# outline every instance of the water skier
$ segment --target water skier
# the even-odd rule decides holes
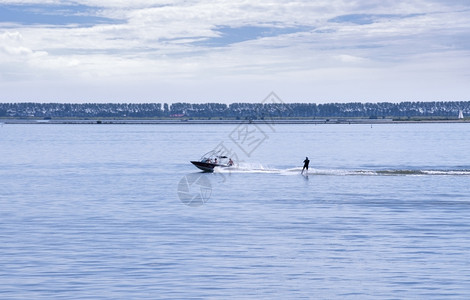
[[[307,170],[307,174],[308,174],[308,170],[309,162],[310,162],[307,156],[305,160],[304,161],[304,165],[301,173],[302,175],[305,169]]]

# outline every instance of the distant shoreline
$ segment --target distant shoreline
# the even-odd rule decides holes
[[[0,118],[0,124],[68,124],[72,125],[85,124],[94,124],[98,125],[106,124],[127,125],[138,124],[153,124],[157,125],[174,124],[188,125],[201,124],[213,125],[220,124],[240,124],[244,123],[253,124],[273,124],[277,125],[286,124],[310,124],[314,125],[321,124],[406,124],[441,123],[470,123],[470,119],[421,119],[399,120],[388,118],[380,119],[358,118],[349,119],[345,118],[311,119],[281,119],[249,120],[224,119],[220,120],[208,119],[198,119],[194,120],[182,119],[97,119],[18,119]]]
[[[85,123],[79,120],[113,123],[132,123],[139,122],[165,124],[169,122],[208,123],[208,124],[221,123],[243,120],[273,120],[280,123],[292,122],[297,123],[369,123],[398,121],[402,122],[411,121],[437,121],[454,122],[462,119],[466,116],[470,116],[470,101],[418,102],[406,102],[394,103],[390,102],[368,103],[353,102],[347,103],[326,103],[322,104],[310,103],[284,103],[273,94],[274,99],[268,99],[260,103],[207,103],[195,104],[179,102],[170,104],[164,103],[51,103],[0,103],[0,119],[35,120],[49,120],[53,122],[58,120],[62,123],[69,123],[71,119],[75,123]],[[117,120],[112,122],[107,120]]]

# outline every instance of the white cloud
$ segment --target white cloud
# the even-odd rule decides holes
[[[356,56],[345,54],[341,54],[335,57],[337,57],[340,61],[348,63],[359,63],[364,61],[364,58]]]
[[[21,61],[28,61],[32,59],[37,58],[43,57],[47,55],[47,53],[43,51],[35,51],[23,45],[23,39],[22,35],[18,32],[9,32],[7,31],[0,35],[0,62]]]
[[[470,24],[469,4],[464,1],[356,1],[216,1],[117,1],[78,0],[74,1],[47,1],[48,5],[79,4],[99,8],[92,11],[102,17],[122,20],[116,24],[96,24],[88,26],[42,24],[38,25],[0,24],[0,71],[3,81],[0,85],[5,99],[16,99],[18,95],[27,98],[27,87],[18,92],[18,85],[46,87],[33,95],[39,99],[48,98],[55,93],[69,99],[93,98],[92,90],[98,98],[108,95],[118,101],[129,99],[132,94],[139,95],[137,100],[163,98],[167,101],[182,97],[189,101],[202,97],[237,101],[226,93],[246,99],[275,89],[308,100],[318,93],[327,102],[329,93],[333,99],[368,96],[382,98],[397,94],[394,84],[403,88],[402,95],[417,93],[429,98],[439,92],[426,92],[422,85],[413,89],[412,78],[425,78],[430,90],[436,90],[439,82],[445,82],[455,96],[468,94],[470,90],[464,82],[468,80]],[[209,43],[203,43],[221,35],[220,26],[230,27],[249,26],[268,26],[300,28],[298,32],[282,33],[258,38],[254,36],[240,43],[213,46]],[[0,1],[4,4],[31,4],[44,5],[44,1],[17,1]],[[70,92],[54,89],[58,83],[69,87]],[[366,22],[347,22],[355,18],[371,18]],[[101,86],[110,88],[85,90],[84,86]],[[334,22],[330,20],[342,16],[344,21]]]

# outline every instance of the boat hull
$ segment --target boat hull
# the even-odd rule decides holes
[[[198,168],[206,172],[213,172],[215,167],[220,166],[222,165],[212,163],[208,163],[197,161],[192,161],[190,162]]]

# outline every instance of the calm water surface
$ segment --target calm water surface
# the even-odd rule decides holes
[[[0,299],[150,299],[161,298],[268,299],[279,298],[362,299],[470,299],[470,125],[464,124],[322,125],[243,125],[60,125],[7,125],[0,126]],[[237,158],[238,167],[209,174],[199,172],[188,162],[217,147],[232,151],[230,155]],[[299,175],[304,157],[309,156],[311,163],[308,177]]]

